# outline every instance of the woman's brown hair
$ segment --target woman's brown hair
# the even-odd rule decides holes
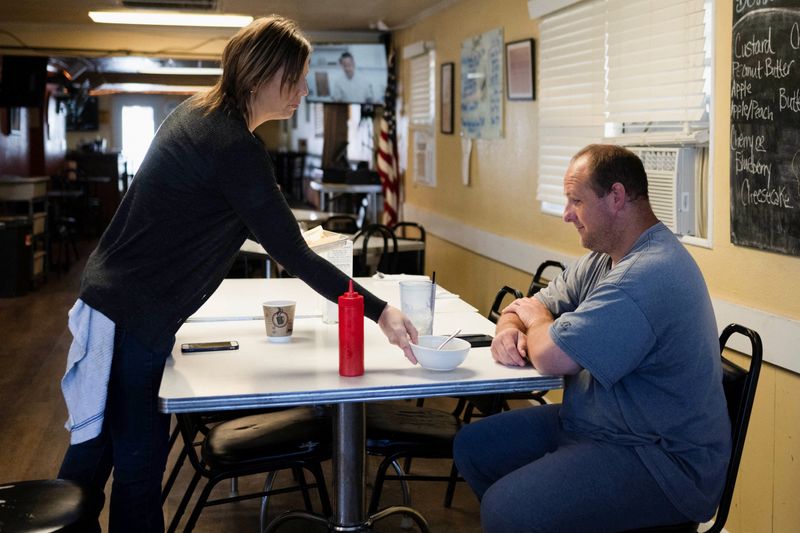
[[[235,110],[242,114],[246,120],[250,118],[250,102],[253,92],[276,75],[279,69],[283,67],[281,90],[287,85],[292,86],[298,83],[303,75],[304,68],[312,47],[295,22],[277,15],[272,15],[267,17],[257,19],[237,32],[230,40],[223,51],[221,64],[223,72],[214,87],[207,91],[194,96],[192,101],[196,106],[204,108],[209,112],[218,109]]]

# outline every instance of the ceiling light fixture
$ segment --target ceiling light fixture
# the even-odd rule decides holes
[[[252,22],[253,17],[244,15],[201,14],[193,13],[138,11],[132,10],[120,11],[91,11],[87,14],[96,23],[151,25],[178,26],[203,27],[242,27]]]

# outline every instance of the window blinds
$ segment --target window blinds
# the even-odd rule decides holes
[[[563,194],[563,176],[572,155],[585,145],[603,140],[604,127],[604,78],[605,0],[591,0],[559,11],[541,20],[540,28],[539,147],[539,180],[536,197],[547,211],[560,212],[565,202]]]
[[[410,71],[409,114],[412,124],[432,124],[434,120],[434,69],[432,65],[433,59],[433,53],[429,51],[410,60]]]
[[[609,121],[619,123],[635,122],[644,123],[672,121],[689,122],[701,120],[704,116],[706,103],[704,72],[705,68],[704,37],[704,0],[674,0],[667,2],[660,0],[606,0],[607,12],[607,109]]]
[[[540,24],[539,184],[537,190],[537,198],[546,212],[558,212],[564,205],[562,178],[571,156],[586,144],[603,141],[606,123],[612,123],[619,134],[684,130],[688,124],[708,120],[706,110],[709,88],[707,0],[587,0],[542,17]]]

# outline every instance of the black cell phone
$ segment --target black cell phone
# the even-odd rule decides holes
[[[217,341],[213,342],[187,343],[181,345],[181,351],[184,353],[216,351],[229,350],[236,350],[240,347],[238,341]]]
[[[490,346],[492,342],[493,338],[491,335],[481,334],[460,334],[455,337],[461,339],[468,341],[472,347],[481,347]]]

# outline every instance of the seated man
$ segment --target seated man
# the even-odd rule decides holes
[[[564,403],[509,411],[465,426],[456,438],[454,454],[460,472],[481,500],[481,521],[485,532],[568,532],[615,531],[691,521],[701,522],[712,517],[721,494],[730,452],[730,426],[722,384],[720,356],[715,320],[707,288],[695,261],[667,227],[657,220],[649,204],[646,173],[638,157],[622,147],[591,144],[574,156],[563,180],[567,204],[562,218],[577,228],[583,246],[591,250],[534,297],[516,300],[503,311],[492,346],[492,356],[501,364],[522,366],[530,362],[543,374],[565,374]]]

